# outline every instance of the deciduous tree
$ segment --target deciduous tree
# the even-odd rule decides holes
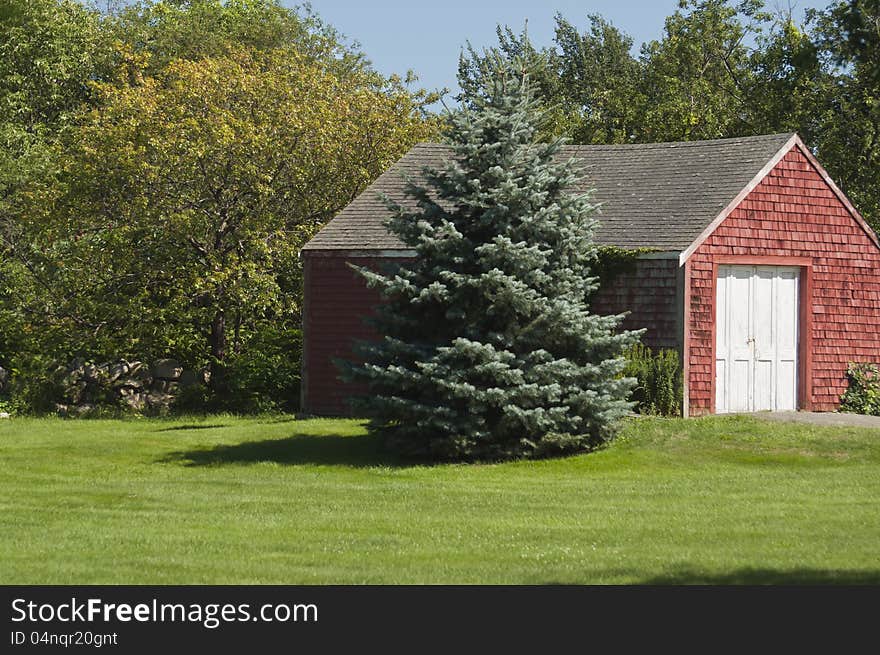
[[[211,359],[215,389],[224,390],[226,363],[233,352],[244,349],[251,334],[264,322],[295,323],[299,309],[298,247],[413,143],[431,134],[431,124],[419,109],[422,99],[391,80],[379,90],[372,72],[340,78],[299,51],[235,49],[226,55],[198,60],[176,60],[156,75],[122,75],[141,82],[121,85],[110,82],[95,85],[101,100],[66,142],[62,182],[33,203],[47,210],[32,215],[28,228],[37,287],[35,302],[48,307],[56,329],[78,336],[78,343],[118,354],[173,355],[193,363]]]

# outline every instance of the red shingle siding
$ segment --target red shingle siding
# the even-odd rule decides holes
[[[592,305],[593,311],[600,314],[613,314],[630,312],[621,326],[625,329],[648,329],[641,341],[653,349],[666,348],[678,348],[679,326],[677,304],[677,280],[679,265],[677,257],[670,259],[639,259],[632,270],[620,274],[598,290]]]
[[[352,258],[309,254],[304,257],[304,295],[305,303],[303,371],[303,411],[310,414],[340,416],[351,414],[348,398],[362,392],[363,388],[341,381],[333,359],[354,359],[352,345],[355,340],[375,340],[379,335],[363,320],[371,315],[380,298],[377,292],[367,288],[362,278],[349,268],[346,262],[376,268],[394,260],[378,258]],[[643,341],[653,348],[676,348],[678,329],[676,309],[676,277],[678,270],[678,259],[649,259],[638,261],[634,270],[620,275],[600,290],[594,302],[594,310],[603,313],[631,312],[623,324],[624,329],[649,328]]]
[[[807,392],[813,410],[832,411],[838,408],[840,395],[846,387],[845,371],[849,361],[880,361],[880,250],[800,150],[794,147],[688,259],[690,286],[690,314],[687,318],[689,371],[689,406],[691,416],[711,412],[714,374],[713,350],[713,263],[717,256],[736,255],[810,258],[812,271],[812,335],[804,335],[811,340],[811,385]]]
[[[379,301],[379,293],[366,287],[362,278],[348,266],[348,262],[357,265],[374,267],[382,261],[376,258],[347,258],[343,256],[323,256],[305,255],[304,260],[304,339],[305,347],[303,355],[303,411],[311,414],[342,416],[350,414],[347,398],[363,390],[354,385],[345,383],[338,379],[339,371],[332,361],[336,358],[353,359],[352,346],[354,339],[374,340],[378,335],[365,321]]]

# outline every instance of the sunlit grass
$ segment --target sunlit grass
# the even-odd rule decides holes
[[[880,430],[771,423],[743,416],[686,420],[636,419],[628,422],[619,441],[601,452],[558,460],[479,465],[409,466],[384,453],[359,421],[217,417],[184,420],[78,421],[15,419],[0,422],[0,583],[480,583],[803,582],[880,583]]]

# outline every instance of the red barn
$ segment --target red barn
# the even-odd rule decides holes
[[[652,347],[676,348],[683,356],[686,415],[766,410],[835,411],[846,385],[845,372],[849,361],[880,361],[880,241],[796,134],[787,134],[693,142],[605,146],[565,146],[560,156],[580,159],[586,172],[581,191],[596,188],[594,199],[602,203],[597,243],[627,248],[652,248],[638,259],[634,270],[619,276],[599,291],[592,305],[600,313],[630,312],[624,327],[648,329],[643,342]],[[387,211],[378,193],[403,202],[404,175],[418,176],[424,167],[438,165],[450,152],[440,144],[420,144],[411,150],[318,233],[302,250],[304,270],[304,335],[302,409],[310,414],[343,415],[348,412],[347,399],[359,390],[339,381],[333,358],[352,358],[352,340],[377,338],[364,321],[379,299],[346,264],[374,265],[415,255],[384,228]]]

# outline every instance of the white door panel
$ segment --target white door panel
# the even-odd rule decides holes
[[[773,410],[774,381],[775,303],[774,297],[775,271],[771,267],[756,267],[754,274],[754,320],[751,330],[752,336],[751,345],[754,359],[755,375],[754,383],[755,393],[753,411]]]
[[[729,410],[734,412],[749,411],[752,403],[753,379],[749,373],[753,363],[750,341],[752,317],[752,305],[744,301],[752,295],[753,283],[751,271],[742,267],[730,267],[728,277],[730,306],[728,312],[730,325],[728,350],[731,358],[729,387],[730,389]]]
[[[799,269],[794,267],[723,265],[718,268],[716,291],[716,411],[720,413],[796,409],[798,321],[798,291]]]
[[[776,302],[777,316],[775,323],[776,368],[778,379],[776,386],[776,410],[797,410],[797,382],[798,318],[798,299],[799,269],[780,269],[776,280],[777,288]]]

